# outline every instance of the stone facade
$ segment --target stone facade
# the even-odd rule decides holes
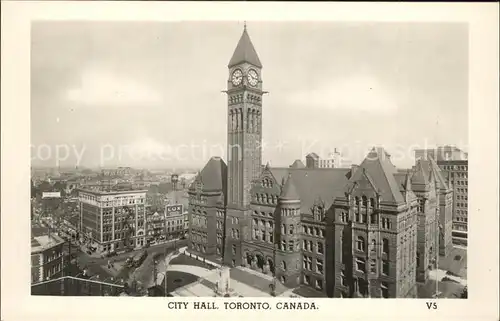
[[[220,261],[227,266],[246,266],[262,273],[273,275],[277,281],[288,287],[307,285],[330,297],[361,297],[410,298],[416,296],[417,269],[417,251],[423,252],[421,260],[428,258],[437,248],[433,236],[436,228],[436,213],[449,212],[440,199],[447,199],[446,188],[440,188],[426,163],[407,171],[398,171],[390,161],[390,156],[381,148],[374,148],[360,165],[349,168],[318,168],[315,164],[315,155],[308,155],[305,167],[295,163],[291,167],[277,168],[261,165],[262,115],[262,91],[261,64],[245,29],[229,65],[228,96],[228,166],[218,157],[211,158],[189,188],[190,250],[195,254]],[[255,71],[254,78],[250,77],[250,69]]]

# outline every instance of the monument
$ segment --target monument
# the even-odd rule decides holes
[[[230,287],[230,268],[228,267],[222,266],[222,267],[218,269],[218,280],[215,287],[216,296],[220,296],[227,297],[231,296],[232,289]]]

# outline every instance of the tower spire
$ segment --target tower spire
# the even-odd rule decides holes
[[[244,23],[244,29],[239,41],[235,49],[232,57],[228,65],[229,69],[230,68],[238,64],[244,63],[248,63],[258,68],[262,68],[262,65],[256,51],[248,34],[246,26],[246,20]]]
[[[245,19],[244,24],[244,29],[246,32],[247,26],[246,20]]]

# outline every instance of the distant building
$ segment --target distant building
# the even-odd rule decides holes
[[[146,233],[147,237],[146,241],[157,240],[163,236],[165,238],[167,237],[166,228],[165,214],[156,212],[148,213],[147,218],[147,222]]]
[[[296,159],[292,165],[290,165],[290,168],[304,168],[306,167],[302,161],[298,159],[297,160]]]
[[[452,230],[453,242],[459,244],[467,245],[468,217],[468,153],[465,152],[453,146],[445,146],[434,149],[425,149],[415,150],[415,159],[427,159],[431,158],[435,160],[438,166],[439,166],[453,191],[452,218],[453,216]]]
[[[347,160],[346,158],[342,157],[341,153],[335,148],[333,152],[329,153],[326,158],[322,158],[315,153],[311,153],[306,156],[306,167],[309,168],[349,168],[351,165],[351,161]]]
[[[438,252],[438,216],[441,206],[437,191],[436,174],[427,164],[421,163],[411,171],[399,172],[391,161],[390,156],[383,148],[374,147],[359,166],[335,168],[336,162],[321,165],[319,155],[312,153],[306,156],[306,168],[297,163],[293,167],[277,168],[262,165],[262,151],[259,147],[262,137],[262,94],[261,64],[245,28],[228,66],[227,146],[228,164],[219,157],[211,157],[189,188],[189,213],[190,219],[189,252],[229,266],[241,266],[253,270],[253,274],[270,276],[282,285],[291,288],[303,286],[329,297],[414,298],[417,294],[417,277],[424,281],[427,276],[425,271],[436,262],[432,260]],[[244,145],[244,154],[236,146]]]
[[[61,193],[59,192],[43,192],[42,195],[42,199],[53,198],[59,198],[61,197]]]
[[[62,276],[63,266],[64,268],[63,255],[63,248],[64,240],[56,234],[51,233],[49,229],[43,227],[33,226],[31,230],[31,283],[36,283]]]
[[[186,213],[182,204],[173,204],[171,205],[167,205],[165,209],[165,218],[166,224],[167,238],[179,238],[184,236],[186,232],[185,225],[185,221]]]
[[[306,156],[306,167],[309,168],[319,168],[319,160],[320,160],[319,156],[315,153],[311,153]]]
[[[118,250],[128,247],[137,247],[145,245],[146,216],[145,207],[147,190],[111,191],[87,190],[79,190],[80,216],[80,229],[81,233],[86,239],[97,243],[100,251],[107,251]]]

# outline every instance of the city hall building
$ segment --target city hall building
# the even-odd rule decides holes
[[[306,284],[329,297],[380,297],[393,298],[416,297],[416,283],[425,281],[439,247],[444,254],[451,244],[451,192],[434,161],[421,161],[412,169],[398,170],[392,163],[388,154],[381,148],[373,148],[361,164],[350,168],[321,168],[317,166],[292,166],[280,169],[262,165],[262,122],[263,94],[262,65],[245,27],[228,66],[227,97],[227,164],[219,157],[212,157],[198,175],[189,189],[190,251],[198,255],[219,260],[230,266],[245,266],[261,273],[274,275],[279,282],[291,288]]]
[[[87,240],[97,243],[99,251],[108,251],[119,250],[129,246],[134,247],[144,246],[146,243],[146,215],[145,210],[146,194],[146,190],[110,191],[96,189],[92,190],[80,189],[79,192],[80,216],[80,230],[83,237]]]

